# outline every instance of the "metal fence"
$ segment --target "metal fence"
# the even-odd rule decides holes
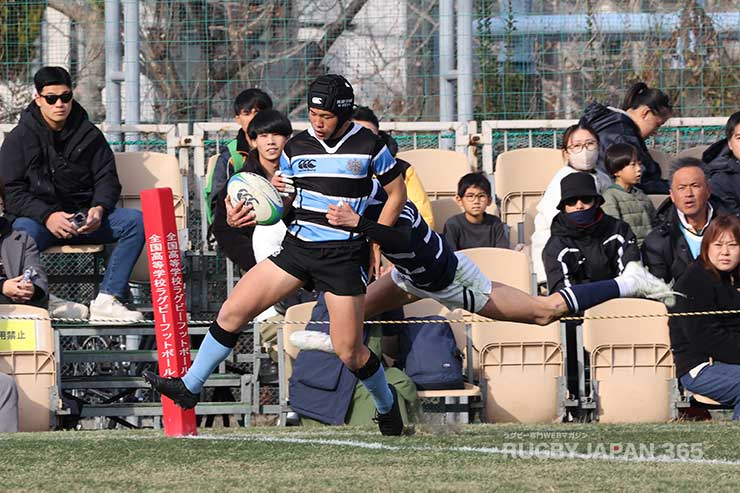
[[[329,70],[345,74],[356,85],[357,103],[373,107],[383,119],[397,121],[439,121],[441,80],[458,77],[464,69],[472,72],[472,90],[457,87],[457,101],[471,99],[474,120],[577,118],[589,100],[618,105],[630,83],[638,78],[666,91],[676,103],[677,117],[723,116],[735,111],[740,93],[740,15],[737,1],[719,0],[656,1],[566,0],[457,0],[456,9],[450,0],[270,0],[257,2],[194,0],[143,0],[138,3],[138,25],[141,122],[164,123],[231,120],[231,101],[243,88],[259,86],[271,93],[278,107],[298,119],[305,118],[305,93],[308,81]],[[12,122],[33,94],[30,83],[34,71],[44,64],[64,65],[70,69],[77,83],[76,96],[97,123],[106,117],[105,86],[120,75],[106,73],[106,0],[17,0],[0,3],[0,122]],[[117,36],[122,45],[125,19]],[[472,49],[461,39],[469,32]],[[472,59],[459,60],[469,50]]]

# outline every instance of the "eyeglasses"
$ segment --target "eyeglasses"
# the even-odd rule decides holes
[[[575,206],[579,201],[586,205],[591,205],[595,202],[596,198],[592,196],[587,196],[583,197],[574,197],[565,199],[564,204],[568,206]]]
[[[484,201],[486,200],[490,197],[486,194],[467,194],[462,197],[467,201],[471,202]]]
[[[55,94],[39,95],[45,99],[46,103],[50,105],[54,105],[60,99],[65,104],[70,102],[73,97],[73,93],[68,91],[63,93],[59,95]]]
[[[597,141],[591,140],[583,143],[575,144],[568,146],[567,149],[571,154],[577,154],[581,152],[585,149],[591,151],[595,149],[598,145]]]

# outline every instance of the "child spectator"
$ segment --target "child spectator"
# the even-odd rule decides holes
[[[489,181],[483,173],[478,172],[468,174],[462,177],[458,183],[456,202],[463,208],[464,212],[449,218],[444,227],[444,236],[454,251],[477,247],[488,247],[509,248],[509,242],[505,227],[499,218],[487,213],[486,208],[492,204],[491,186]]]
[[[639,183],[642,175],[642,166],[636,148],[630,144],[622,143],[617,143],[608,148],[605,155],[605,165],[608,172],[613,176],[615,183],[603,192],[604,203],[601,208],[606,214],[621,220],[629,224],[637,239],[638,246],[642,244],[649,231],[656,225],[656,210],[650,199],[639,189],[635,185]]]

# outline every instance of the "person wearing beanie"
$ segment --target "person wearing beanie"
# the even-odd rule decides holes
[[[590,174],[580,172],[568,175],[561,182],[561,199],[558,205],[559,212],[552,221],[551,236],[546,245],[542,255],[547,275],[548,291],[552,293],[569,286],[583,283],[615,278],[620,275],[629,262],[641,260],[635,236],[628,224],[603,213],[601,206],[605,202],[596,189],[594,180]]]
[[[387,227],[395,224],[407,199],[402,176],[388,148],[369,130],[351,121],[354,99],[353,86],[341,75],[330,74],[319,77],[310,84],[307,95],[310,127],[288,141],[283,150],[279,168],[271,182],[285,198],[285,204],[291,217],[287,222],[287,233],[278,252],[259,263],[245,274],[222,306],[216,319],[212,324],[189,371],[181,378],[162,378],[152,372],[143,374],[152,387],[185,409],[195,407],[204,382],[218,365],[228,357],[235,345],[241,329],[267,308],[306,285],[324,293],[330,320],[330,334],[342,362],[362,383],[372,396],[377,410],[377,422],[382,435],[401,435],[404,429],[396,389],[387,382],[380,359],[363,344],[364,297],[369,278],[379,266],[379,249],[373,248],[378,256],[371,261],[371,247],[362,231],[331,224],[327,215],[333,209],[350,208],[358,214],[364,214],[373,186],[373,174],[389,196],[377,221]]]

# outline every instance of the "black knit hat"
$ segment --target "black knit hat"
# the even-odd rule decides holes
[[[562,179],[560,183],[561,191],[561,199],[557,207],[560,211],[564,210],[565,202],[569,199],[581,197],[596,197],[597,207],[604,203],[604,198],[596,191],[595,176],[590,173],[582,172],[576,172],[568,175]]]
[[[349,82],[342,75],[332,74],[328,74],[317,78],[310,84],[308,92],[308,104],[309,108],[315,108],[331,112],[337,116],[341,124],[351,118],[354,106],[354,96],[353,89]]]

